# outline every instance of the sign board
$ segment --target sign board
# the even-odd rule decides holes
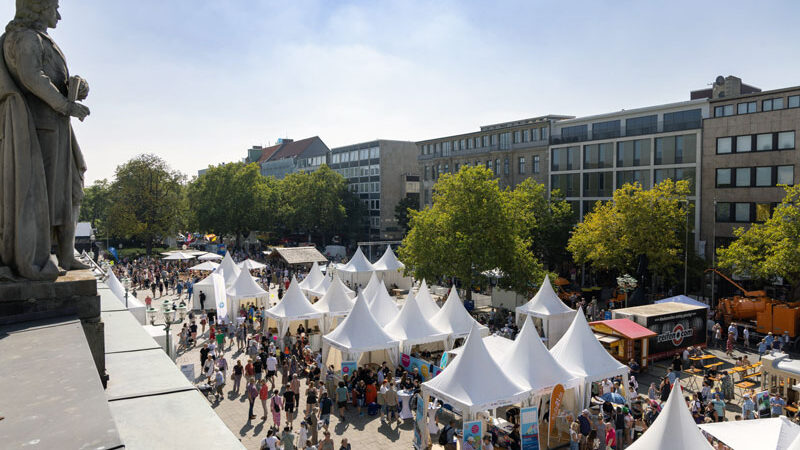
[[[357,367],[357,362],[355,361],[342,361],[341,365],[342,375],[344,376],[346,375],[351,376],[356,373]]]
[[[483,425],[482,421],[475,421],[471,422],[463,422],[463,442],[466,442],[471,436],[473,438],[472,447],[476,450],[480,450],[482,446]]]
[[[407,371],[412,373],[414,368],[416,368],[423,379],[423,381],[427,381],[436,375],[438,375],[442,370],[441,368],[426,361],[411,356],[404,353],[401,356],[401,366]]]
[[[527,408],[522,408],[520,412],[520,420],[521,424],[520,429],[522,445],[521,446],[522,450],[539,450],[539,438],[538,407],[531,407]]]
[[[181,372],[185,375],[188,380],[193,383],[195,379],[194,364],[184,364],[180,366],[180,368]]]
[[[549,426],[548,439],[553,430],[556,420],[560,411],[565,391],[563,384],[557,384],[554,388],[551,394],[550,407],[550,412],[549,417],[551,418],[549,422]]]
[[[693,310],[665,314],[647,317],[646,327],[658,335],[649,338],[649,358],[654,359],[667,357],[684,348],[691,346],[702,346],[706,345],[707,309],[700,307]]]

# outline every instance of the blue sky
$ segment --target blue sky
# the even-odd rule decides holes
[[[688,99],[689,91],[702,88],[719,75],[735,75],[764,90],[799,85],[800,62],[797,57],[800,28],[790,24],[800,11],[799,2],[605,1],[568,2],[500,1],[350,1],[136,0],[62,0],[62,22],[51,33],[66,55],[71,71],[88,79],[92,91],[86,102],[93,114],[75,127],[89,166],[87,183],[100,178],[112,178],[115,167],[139,153],[154,152],[190,176],[209,164],[241,159],[249,146],[270,144],[280,137],[301,138],[318,135],[332,148],[378,138],[416,140],[477,130],[480,125],[546,114],[587,115]],[[5,0],[0,7],[0,17],[12,19],[15,1]]]

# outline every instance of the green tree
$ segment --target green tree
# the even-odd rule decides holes
[[[321,244],[325,245],[330,237],[339,229],[348,215],[344,203],[347,187],[347,180],[324,164],[314,172],[300,172],[287,175],[280,183],[282,214],[283,221],[286,227],[295,232],[311,235],[318,235],[321,239]]]
[[[107,179],[96,180],[91,186],[84,189],[84,196],[80,210],[79,221],[88,221],[96,228],[98,237],[106,237],[108,232],[108,220],[111,203],[111,185]]]
[[[501,191],[491,171],[482,167],[464,167],[457,174],[443,174],[434,187],[433,207],[418,211],[410,211],[410,229],[399,250],[400,257],[406,264],[407,270],[417,278],[436,279],[440,277],[456,276],[462,282],[470,299],[472,287],[478,283],[482,272],[499,268],[504,274],[503,285],[520,293],[527,293],[531,286],[529,282],[540,278],[543,274],[541,266],[530,250],[530,242],[520,234],[513,215],[514,208],[509,206],[508,196]]]
[[[111,203],[108,223],[110,235],[118,237],[137,239],[144,244],[149,255],[156,240],[175,234],[179,226],[186,220],[180,215],[187,209],[182,203],[185,199],[183,188],[185,177],[182,173],[172,170],[162,158],[152,154],[144,154],[132,159],[124,164],[117,167],[114,181],[111,186]]]
[[[534,255],[546,265],[552,268],[556,268],[569,259],[566,247],[572,229],[575,223],[575,215],[570,204],[563,197],[558,190],[551,191],[549,199],[546,186],[528,178],[514,188],[506,190],[514,223],[518,227],[518,231],[523,238],[529,241]]]
[[[204,174],[194,179],[188,186],[188,198],[192,213],[194,228],[220,235],[231,234],[235,236],[238,244],[241,237],[245,237],[252,231],[271,231],[277,224],[276,216],[278,211],[279,191],[278,182],[272,177],[263,177],[256,163],[246,164],[239,162],[210,167]]]
[[[612,201],[602,203],[584,217],[583,221],[576,226],[569,240],[567,247],[577,263],[590,263],[597,269],[627,272],[634,270],[640,255],[646,255],[650,270],[657,273],[664,273],[681,264],[688,210],[691,206],[687,200],[690,190],[688,181],[674,182],[669,178],[646,191],[639,183],[626,184],[614,192]]]
[[[395,207],[395,217],[399,225],[406,233],[409,229],[409,211],[417,211],[419,208],[419,194],[408,194],[399,201]]]
[[[791,297],[796,300],[800,299],[800,185],[785,187],[786,195],[768,220],[761,224],[753,224],[748,228],[740,227],[734,230],[736,238],[728,247],[717,250],[718,265],[733,272],[734,274],[768,280],[778,277],[782,277],[793,285]]]

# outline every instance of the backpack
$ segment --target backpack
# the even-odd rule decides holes
[[[443,428],[440,433],[438,439],[438,444],[443,446],[449,443],[447,437],[449,430],[451,427],[448,425]]]

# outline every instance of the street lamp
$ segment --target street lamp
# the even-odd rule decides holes
[[[187,313],[187,308],[185,302],[181,301],[178,307],[175,303],[171,303],[167,300],[164,300],[161,307],[164,320],[163,328],[164,326],[166,337],[166,351],[171,360],[175,361],[175,355],[172,354],[171,347],[171,340],[170,327],[174,324],[182,323]],[[152,326],[155,326],[157,311],[155,308],[151,307],[147,311],[147,315]]]

